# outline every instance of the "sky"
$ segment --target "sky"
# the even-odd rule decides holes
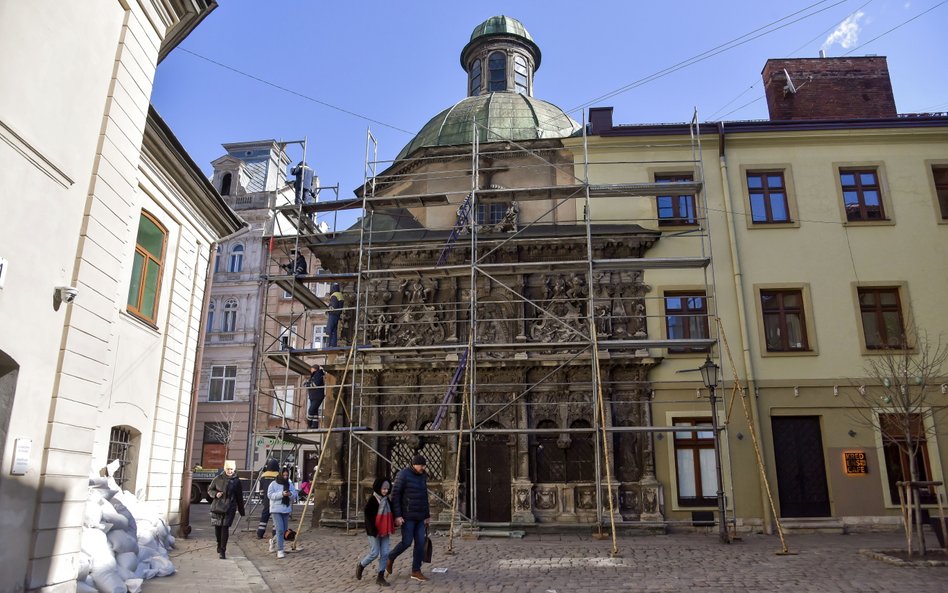
[[[587,107],[613,106],[615,124],[689,122],[696,108],[701,121],[767,119],[760,73],[768,58],[817,57],[822,48],[828,57],[875,55],[886,56],[899,113],[948,112],[948,0],[788,0],[780,3],[755,0],[668,0],[650,3],[632,0],[450,2],[435,0],[321,2],[314,0],[219,0],[220,5],[158,66],[152,102],[196,162],[210,176],[212,161],[225,154],[220,144],[271,139],[286,141],[306,139],[306,160],[316,171],[323,187],[339,185],[339,196],[346,199],[364,181],[367,131],[378,141],[378,160],[393,159],[431,117],[466,97],[466,77],[458,58],[473,29],[489,17],[502,14],[519,19],[541,49],[542,61],[534,81],[534,96],[557,105],[580,123]],[[300,145],[290,149],[294,163],[302,158]]]

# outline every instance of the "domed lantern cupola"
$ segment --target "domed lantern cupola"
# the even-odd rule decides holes
[[[460,58],[462,67],[468,74],[468,96],[475,96],[495,92],[514,92],[529,96],[533,95],[533,77],[540,64],[541,53],[539,48],[525,28],[518,20],[502,15],[489,18],[473,30],[470,40],[461,52]]]

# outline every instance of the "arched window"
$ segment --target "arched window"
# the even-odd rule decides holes
[[[499,91],[503,91],[507,89],[506,62],[506,55],[501,52],[495,52],[489,55],[488,64],[488,73],[489,77],[488,84],[488,92]]]
[[[472,64],[470,70],[470,75],[469,96],[476,96],[480,94],[481,80],[481,60],[477,59]]]
[[[232,273],[238,273],[242,271],[243,258],[244,254],[244,247],[240,244],[235,244],[231,251],[228,271]]]
[[[168,232],[148,211],[142,211],[138,231],[127,304],[128,312],[151,323],[155,322],[157,315],[157,304],[163,265],[163,260]]]
[[[119,487],[125,490],[135,491],[135,475],[139,432],[128,426],[113,426],[110,431],[110,436],[107,463],[117,460],[119,461],[119,467],[112,475]]]
[[[238,308],[238,301],[234,297],[225,301],[221,330],[223,332],[231,333],[236,331],[236,324]]]
[[[399,420],[394,422],[390,425],[388,430],[393,431],[404,431],[406,435],[390,436],[388,438],[387,457],[392,463],[390,468],[381,468],[383,472],[393,476],[401,469],[409,466],[413,456],[414,452],[409,441],[408,427],[407,423]]]
[[[565,468],[566,462],[564,450],[558,445],[559,435],[553,432],[545,432],[536,434],[534,454],[534,464],[535,478],[537,482],[566,482]],[[553,420],[543,420],[537,424],[537,429],[553,429],[558,428]]]
[[[222,196],[226,196],[230,194],[231,191],[232,177],[231,173],[226,173],[222,178],[220,192]]]
[[[216,306],[216,302],[212,300],[208,303],[207,325],[205,332],[209,333],[214,331],[214,317]]]
[[[223,254],[223,248],[221,244],[218,244],[216,248],[214,263],[214,273],[220,272],[220,264]]]
[[[526,60],[521,56],[517,55],[514,59],[514,70],[515,74],[514,78],[515,88],[516,92],[528,95],[528,72]]]
[[[422,445],[419,451],[427,460],[426,472],[431,480],[440,480],[444,479],[444,455],[440,437],[436,435],[422,437]],[[422,424],[422,431],[428,431],[433,423],[429,421]]]

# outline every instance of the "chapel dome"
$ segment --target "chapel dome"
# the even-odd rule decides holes
[[[472,143],[472,118],[479,126],[479,142],[519,141],[569,137],[582,128],[559,107],[545,101],[519,93],[505,92],[495,92],[466,98],[432,118],[399,154],[396,160],[401,160],[422,147],[466,145]]]
[[[535,69],[539,68],[542,53],[532,37],[521,22],[511,17],[501,15],[491,17],[473,29],[468,43],[462,50],[460,55],[462,68],[466,68],[465,56],[469,48],[483,38],[502,35],[518,37],[535,52]]]

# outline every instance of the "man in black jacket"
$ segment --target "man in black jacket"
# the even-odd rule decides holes
[[[257,538],[261,540],[264,536],[270,519],[269,501],[265,496],[271,482],[280,475],[279,468],[279,461],[270,457],[267,462],[259,477],[259,490],[263,495],[262,509],[256,533]]]
[[[393,568],[394,560],[414,543],[413,550],[411,579],[425,582],[429,579],[420,572],[423,558],[427,528],[430,522],[430,509],[428,500],[427,477],[425,472],[426,458],[420,454],[414,456],[411,467],[402,469],[395,478],[390,499],[396,527],[401,527],[402,541],[393,548],[389,554],[385,570],[391,575]]]

